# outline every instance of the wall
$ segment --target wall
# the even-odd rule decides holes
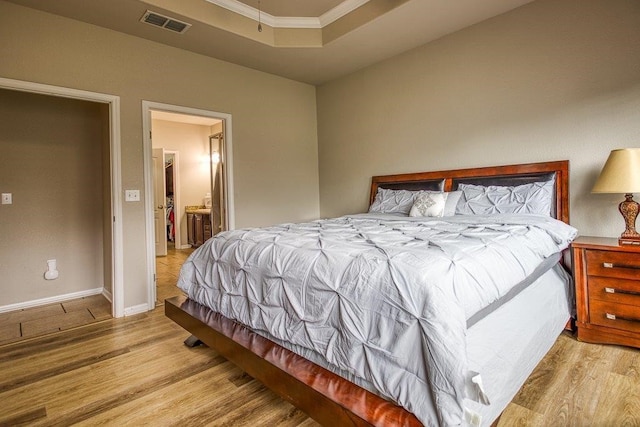
[[[236,227],[257,226],[281,222],[313,219],[319,216],[317,131],[314,87],[102,28],[0,1],[0,77],[22,80],[120,96],[123,189],[144,189],[142,115],[142,100],[183,106],[231,114],[232,119],[235,220]],[[136,307],[147,302],[147,287],[144,199],[140,202],[123,202],[123,226],[125,307]]]
[[[209,142],[209,137],[212,133],[210,126],[183,123],[154,119],[152,122],[153,148],[163,148],[170,151],[178,151],[179,186],[180,206],[176,206],[175,213],[176,217],[179,222],[180,232],[180,245],[188,245],[186,214],[185,215],[185,206],[202,205],[206,193],[210,192],[211,185],[210,168],[208,160]]]
[[[539,0],[317,88],[321,215],[325,217],[367,210],[370,179],[374,175],[566,159],[570,160],[571,221],[582,234],[618,236],[625,228],[617,207],[622,195],[590,194],[590,190],[611,149],[640,146],[640,5],[637,0]]]
[[[0,171],[0,192],[13,193],[13,204],[0,206],[0,307],[62,295],[103,288],[103,184],[102,151],[105,144],[103,140],[103,121],[108,122],[108,112],[99,104],[82,101],[50,97],[0,89],[0,152],[3,156]],[[59,278],[50,282],[44,279],[48,259],[57,259]]]

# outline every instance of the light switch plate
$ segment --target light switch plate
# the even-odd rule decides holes
[[[138,190],[125,190],[125,201],[140,201],[140,191]]]
[[[1,203],[4,204],[12,204],[12,193],[2,193],[1,199],[2,199]]]

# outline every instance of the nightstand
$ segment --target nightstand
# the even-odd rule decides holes
[[[580,236],[571,245],[573,272],[576,290],[577,325],[577,338],[582,341],[596,343],[615,344],[640,347],[640,247],[631,245],[619,246],[618,239]]]

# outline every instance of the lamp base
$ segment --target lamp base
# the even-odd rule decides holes
[[[638,238],[626,238],[620,237],[618,240],[619,245],[622,246],[627,246],[631,245],[636,246],[640,246],[640,237]]]
[[[636,219],[639,211],[640,205],[633,200],[633,195],[629,193],[625,195],[625,200],[619,204],[619,210],[625,221],[626,228],[619,238],[619,245],[640,245],[640,233],[637,232],[635,228]]]

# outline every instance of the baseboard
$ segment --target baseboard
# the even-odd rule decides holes
[[[113,304],[113,297],[111,292],[105,288],[104,288],[102,292],[102,294],[109,302]]]
[[[179,249],[191,249],[192,247],[192,246],[188,244],[186,245],[180,245]]]
[[[130,307],[126,307],[124,311],[124,316],[129,316],[137,314],[144,313],[148,311],[150,311],[148,304],[141,304],[134,306]],[[156,307],[151,308],[152,309]]]
[[[104,290],[102,287],[93,289],[55,296],[29,301],[1,306],[0,307],[0,313],[1,313],[19,310],[50,304],[96,295],[103,294]]]

